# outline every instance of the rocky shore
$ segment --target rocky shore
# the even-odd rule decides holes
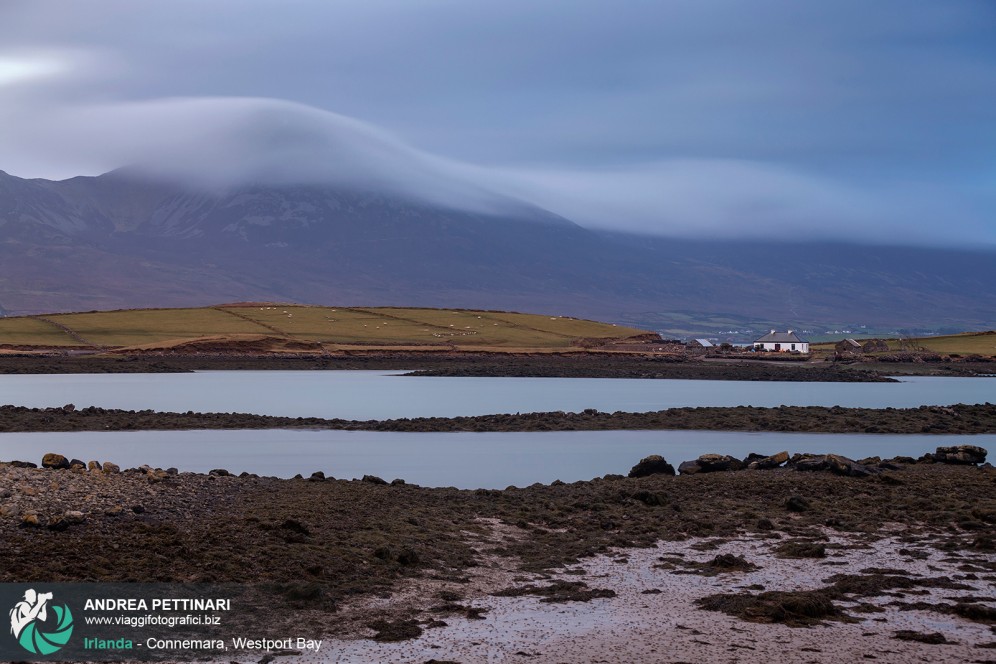
[[[492,431],[503,432],[590,430],[711,430],[845,433],[890,433],[983,434],[996,432],[996,403],[975,405],[927,406],[904,409],[784,406],[773,408],[748,407],[688,407],[641,413],[614,412],[607,413],[588,408],[580,413],[554,412],[503,414],[446,418],[439,417],[366,420],[279,417],[237,413],[179,413],[147,411],[129,411],[90,407],[79,409],[70,404],[60,408],[31,408],[9,405],[0,406],[0,432],[238,429],[325,429],[418,432]]]
[[[718,624],[780,625],[791,630],[825,624],[819,634],[801,638],[801,648],[840,626],[896,615],[907,621],[881,636],[887,641],[906,639],[891,632],[912,631],[911,641],[896,644],[895,652],[930,652],[932,642],[994,647],[978,635],[996,624],[996,471],[984,462],[986,450],[968,445],[945,448],[919,459],[847,459],[838,455],[780,455],[734,459],[711,454],[675,466],[654,456],[636,463],[630,477],[612,476],[587,481],[495,490],[428,489],[373,477],[352,481],[336,480],[320,471],[309,478],[287,480],[249,475],[236,477],[221,469],[202,475],[146,467],[122,470],[109,463],[45,455],[43,468],[30,468],[26,462],[0,464],[0,581],[166,581],[247,583],[261,588],[260,625],[279,631],[284,615],[302,616],[330,637],[371,639],[372,645],[405,642],[425,646],[452,628],[503,615],[510,605],[541,608],[549,603],[608,610],[635,586],[608,584],[598,564],[621,570],[655,547],[665,546],[638,575],[641,592],[672,588],[679,578],[700,579],[687,588],[689,605],[681,619],[710,630]],[[787,590],[774,581],[740,583],[741,576],[774,567],[776,558],[815,564],[816,576]],[[908,629],[911,612],[926,616],[924,624],[950,624],[936,641],[935,629]],[[876,566],[857,553],[886,545],[893,558]],[[634,615],[635,625],[653,625],[660,615]],[[385,648],[379,658],[425,662],[428,656],[392,657]],[[919,569],[928,557],[936,570]],[[735,543],[754,542],[748,552]]]
[[[448,350],[396,351],[370,349],[324,353],[222,354],[174,354],[159,352],[124,354],[0,353],[0,374],[105,373],[174,373],[201,370],[407,370],[428,376],[653,378],[676,379],[853,382],[890,381],[889,375],[902,374],[953,376],[996,375],[996,362],[873,362],[853,363],[756,361],[733,359],[704,359],[693,356],[587,351],[518,353],[452,351]]]

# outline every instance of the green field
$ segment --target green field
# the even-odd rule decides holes
[[[908,345],[912,344],[940,354],[996,356],[996,331],[989,331],[951,335],[918,337],[908,341]],[[899,339],[887,339],[890,351],[902,351],[903,345]],[[835,348],[833,343],[813,344],[813,349],[832,352]],[[862,343],[862,339],[856,337],[857,342]]]
[[[17,318],[0,318],[0,344],[68,347],[80,345],[78,341],[57,326],[42,319],[31,317],[19,317]]]
[[[43,317],[0,318],[0,344],[50,346],[93,346],[109,348],[169,346],[200,339],[236,341],[264,337],[335,345],[424,346],[511,349],[568,349],[578,339],[619,339],[647,333],[640,329],[571,318],[512,313],[454,309],[386,308],[354,308],[261,304],[179,309],[149,309],[50,315]]]

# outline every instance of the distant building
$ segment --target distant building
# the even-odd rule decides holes
[[[881,352],[886,352],[890,349],[886,341],[879,339],[872,339],[865,342],[862,348],[864,353]]]
[[[863,346],[854,339],[845,339],[835,343],[835,349],[837,353],[863,353]]]
[[[809,343],[801,339],[791,330],[784,332],[778,332],[772,329],[769,333],[756,340],[753,345],[755,351],[793,352],[804,353],[809,353]]]
[[[707,339],[693,339],[687,344],[691,347],[700,348],[713,348],[715,345]]]

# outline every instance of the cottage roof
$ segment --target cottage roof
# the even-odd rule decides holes
[[[847,346],[854,348],[861,348],[861,344],[855,340],[850,338],[842,341]]]
[[[709,348],[715,346],[707,339],[693,339],[699,346]]]
[[[800,339],[793,331],[783,332],[777,332],[773,330],[771,332],[756,340],[755,343],[805,343],[804,339]]]

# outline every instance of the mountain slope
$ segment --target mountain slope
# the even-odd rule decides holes
[[[875,325],[971,328],[996,327],[996,254],[984,252],[831,244],[676,240],[593,232],[545,211],[514,200],[498,200],[489,212],[460,211],[404,197],[325,186],[242,186],[211,192],[120,171],[97,177],[81,177],[59,182],[20,179],[0,172],[0,309],[16,313],[154,306],[190,306],[242,300],[271,300],[334,304],[500,308],[583,316],[653,326],[663,314],[679,312],[692,318],[719,315],[750,321],[776,321],[788,324],[853,321]]]

